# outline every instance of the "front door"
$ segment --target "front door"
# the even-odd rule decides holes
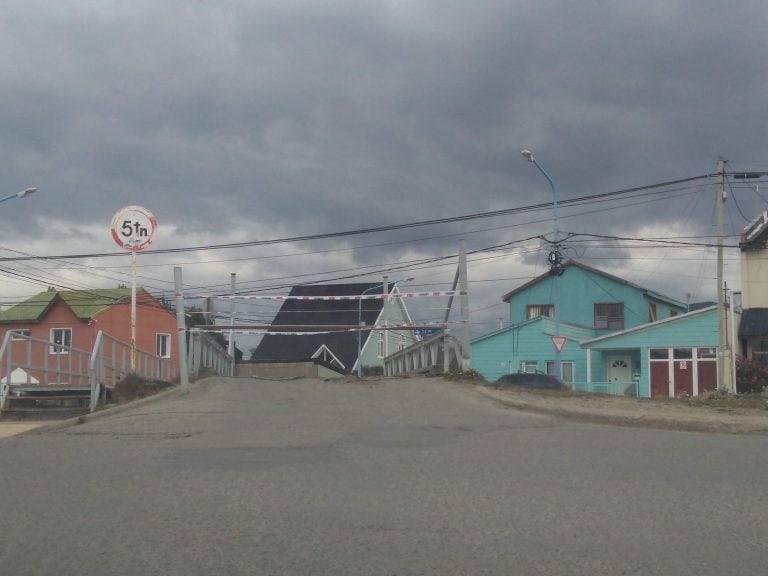
[[[632,382],[631,357],[629,356],[609,356],[607,359],[608,368],[607,377],[608,381],[627,382]]]
[[[674,395],[677,396],[682,395],[693,396],[693,359],[689,360],[674,360]]]
[[[650,373],[651,397],[670,397],[669,363],[667,359],[662,361],[650,361]]]

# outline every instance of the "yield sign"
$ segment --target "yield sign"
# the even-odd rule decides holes
[[[557,352],[562,352],[564,346],[567,341],[567,337],[563,336],[551,336],[550,339]]]

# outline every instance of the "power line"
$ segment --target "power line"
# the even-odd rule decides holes
[[[299,236],[283,238],[178,248],[173,248],[142,251],[146,255],[150,255],[248,247],[300,242],[390,231],[426,226],[459,222],[477,219],[495,217],[547,209],[551,208],[551,202],[530,205],[429,220],[335,232]],[[707,174],[697,176],[637,187],[562,200],[557,204],[565,206],[588,203],[647,190],[651,190],[713,177],[718,174]],[[126,256],[126,252],[109,252],[50,256],[44,257],[33,256],[12,258],[0,258],[0,262],[47,259],[72,259]]]

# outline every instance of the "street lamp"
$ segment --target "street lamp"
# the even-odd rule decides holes
[[[31,187],[26,189],[19,192],[8,195],[4,197],[0,198],[0,202],[2,202],[16,198],[22,198],[37,191],[37,188]]]
[[[559,278],[561,271],[559,268],[561,257],[559,251],[558,214],[557,209],[557,192],[556,187],[552,179],[536,160],[530,150],[523,150],[522,155],[538,169],[541,174],[545,177],[549,184],[551,189],[553,201],[553,238],[552,243],[554,247],[549,256],[549,261],[552,266],[554,271],[553,288],[555,336],[559,338],[560,334]],[[555,346],[555,374],[558,378],[562,378],[562,367],[560,345]]]
[[[362,296],[373,290],[384,287],[386,283],[382,283],[368,288],[361,293],[361,297],[358,301],[358,325],[357,348],[357,376],[362,378],[362,332],[361,328],[362,324],[362,304],[363,300]],[[404,280],[398,280],[391,283],[392,288],[401,282],[409,282],[414,280],[414,278],[408,278]]]

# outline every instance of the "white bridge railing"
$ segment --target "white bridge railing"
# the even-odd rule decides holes
[[[423,340],[391,354],[384,359],[384,374],[388,376],[395,376],[410,373],[430,371],[442,373],[448,373],[453,367],[461,368],[463,359],[461,342],[446,331]]]
[[[190,376],[198,376],[201,369],[209,369],[214,371],[221,376],[232,376],[234,373],[234,361],[225,348],[218,343],[209,333],[192,328],[189,332],[188,362],[189,372]]]
[[[29,336],[8,330],[0,347],[0,373],[4,375],[0,382],[0,410],[6,408],[6,400],[13,387],[41,387],[90,390],[90,411],[95,410],[105,389],[114,387],[121,378],[130,373],[134,373],[146,378],[170,381],[177,376],[177,366],[170,360],[142,350],[136,350],[136,366],[132,370],[130,366],[130,344],[114,338],[102,331],[97,333],[93,349],[89,351]]]
[[[135,358],[136,364],[134,369],[130,367],[131,348],[130,344],[113,337],[100,330],[97,335],[91,355],[88,368],[91,397],[90,410],[94,411],[98,405],[103,391],[109,388],[114,388],[119,381],[128,374],[136,374],[144,378],[165,381],[170,381],[177,376],[177,365],[168,358],[137,349]]]

